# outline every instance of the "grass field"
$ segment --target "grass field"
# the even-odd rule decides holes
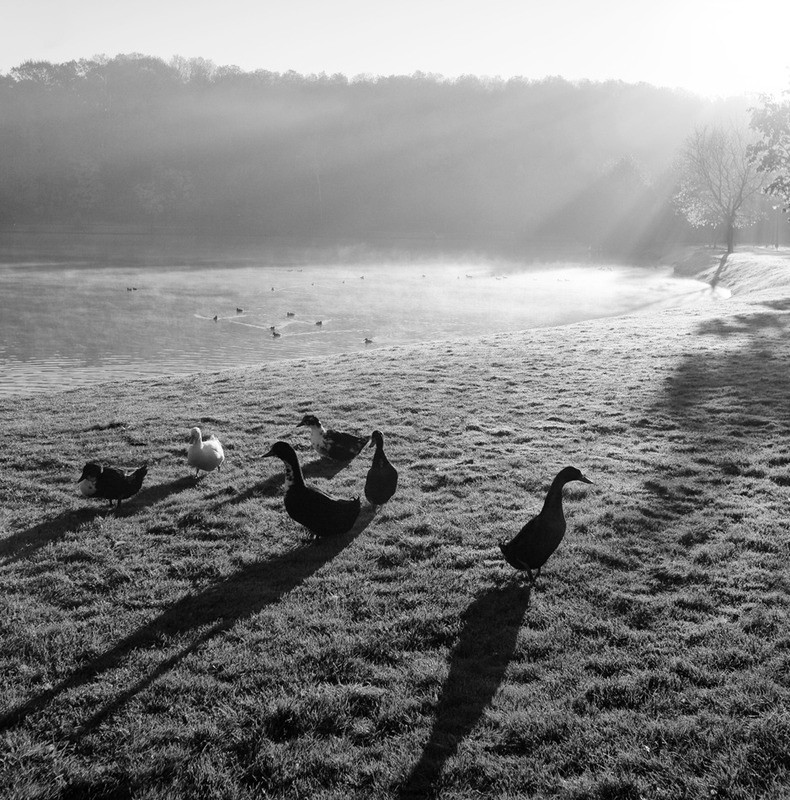
[[[720,278],[737,292],[718,304],[500,335],[175,379],[145,381],[1,402],[4,439],[0,454],[0,673],[0,796],[7,798],[518,798],[790,798],[790,255],[735,254]],[[306,432],[294,426],[309,411],[333,426],[366,433],[380,427],[401,479],[396,497],[376,513],[365,507],[355,528],[342,539],[313,543],[283,512],[281,463],[260,458],[277,438],[295,444],[309,481],[341,497],[360,494],[370,459],[369,449],[345,469],[332,469],[310,456]],[[564,495],[568,534],[531,592],[503,560],[496,543],[513,535],[540,506],[553,475],[567,463],[583,469],[595,485],[570,484]],[[116,515],[75,493],[82,464],[92,459],[129,467],[149,462],[146,484]],[[222,438],[228,460],[222,470],[194,483],[185,459],[186,437],[195,423]]]

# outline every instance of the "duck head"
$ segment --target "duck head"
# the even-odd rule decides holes
[[[306,414],[302,419],[297,425],[297,427],[305,426],[310,427],[321,427],[320,421],[314,415]]]
[[[87,462],[84,467],[81,475],[77,483],[80,493],[84,496],[91,496],[95,495],[97,488],[97,481],[102,471],[101,465],[91,462]]]
[[[374,430],[371,435],[371,441],[369,446],[378,448],[383,446],[384,442],[382,432],[378,430]]]
[[[295,451],[291,445],[283,441],[277,441],[272,446],[268,452],[263,455],[264,458],[271,457],[277,457],[288,464],[298,463],[298,459]]]
[[[202,441],[202,434],[200,428],[197,427],[193,427],[188,438],[188,442],[191,444],[198,443]]]
[[[573,481],[578,481],[589,484],[594,483],[589,479],[578,469],[569,465],[563,469],[558,473],[557,478],[561,480],[562,483],[567,483]]]
[[[78,481],[78,483],[86,479],[95,481],[101,473],[102,469],[100,465],[92,462],[87,462],[83,468],[82,473]]]

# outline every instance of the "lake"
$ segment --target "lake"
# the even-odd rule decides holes
[[[620,264],[515,258],[406,253],[389,248],[321,247],[185,240],[126,236],[32,237],[17,234],[0,239],[0,396],[22,395],[99,383],[107,380],[178,374],[265,363],[277,359],[319,357],[393,345],[490,334],[691,303],[715,302],[717,298],[705,283],[673,277],[670,269],[627,266]]]

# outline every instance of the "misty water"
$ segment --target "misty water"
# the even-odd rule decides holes
[[[716,301],[707,284],[673,277],[669,268],[644,268],[610,263],[531,260],[526,252],[523,258],[460,257],[405,255],[366,250],[249,246],[203,247],[109,242],[106,238],[89,244],[40,247],[16,239],[13,247],[0,247],[0,395],[9,396],[95,384],[109,380],[192,373],[297,358],[318,358],[394,345],[466,337],[481,339],[494,333],[555,325],[601,316]]]

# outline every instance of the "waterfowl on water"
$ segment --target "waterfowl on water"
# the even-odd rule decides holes
[[[322,320],[319,320],[315,322],[316,327],[317,326],[322,326]]]
[[[216,315],[213,316],[213,321],[217,322],[218,318],[218,316]]]
[[[374,430],[371,436],[371,447],[376,447],[371,466],[367,474],[364,491],[366,499],[373,505],[381,505],[387,502],[395,494],[398,480],[398,472],[389,461],[384,451],[383,434],[379,430]]]
[[[350,461],[357,456],[370,439],[370,436],[360,436],[325,428],[317,417],[308,414],[298,423],[297,427],[304,426],[309,428],[312,448],[321,456],[338,461]]]
[[[200,471],[209,472],[220,469],[225,459],[223,448],[219,440],[212,434],[204,440],[200,428],[194,426],[190,432],[187,459],[189,465],[195,468],[195,480],[199,477]]]
[[[367,337],[365,337],[364,342],[365,344],[369,344],[373,343],[373,340],[371,338]]]
[[[288,311],[287,313],[286,311],[286,316],[289,317],[294,317],[295,315],[295,313],[293,312]]]
[[[131,497],[139,492],[147,472],[147,465],[142,466],[130,473],[111,467],[102,467],[98,464],[89,461],[84,467],[78,483],[79,490],[83,496],[109,500],[111,509],[113,505],[113,501],[117,501],[116,509],[120,509],[121,501]]]
[[[562,492],[565,484],[572,481],[580,481],[589,484],[593,483],[575,467],[565,467],[555,477],[547,493],[542,510],[536,516],[526,523],[519,533],[509,542],[499,544],[506,561],[517,570],[526,570],[530,584],[537,579],[543,566],[562,541],[566,530],[566,523],[563,512],[562,501]]]
[[[278,338],[282,335],[280,333],[273,329],[272,332],[272,337],[274,338]]]
[[[236,313],[243,313],[243,308],[237,307],[236,308]]]
[[[283,461],[285,468],[285,488],[284,503],[286,511],[291,518],[305,527],[317,537],[324,537],[344,534],[352,528],[359,514],[361,505],[359,497],[352,499],[335,499],[316,488],[306,485],[296,453],[290,444],[278,440],[263,457],[278,457]]]

